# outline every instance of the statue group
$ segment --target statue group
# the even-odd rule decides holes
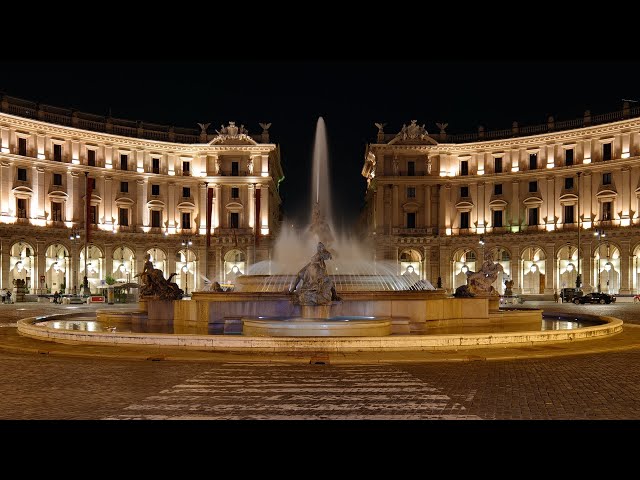
[[[491,254],[487,254],[479,272],[467,271],[467,284],[457,288],[453,297],[472,297],[477,295],[486,296],[499,294],[492,284],[497,280],[499,273],[503,271],[502,265],[498,263],[494,263],[493,258]]]
[[[334,281],[328,274],[325,261],[332,259],[331,253],[327,250],[322,242],[318,242],[317,251],[309,263],[304,266],[298,273],[289,290],[289,294],[294,294],[299,304],[308,306],[327,305],[331,304],[331,302],[340,300],[337,294]]]
[[[176,283],[170,280],[177,274],[175,273],[171,274],[168,279],[165,279],[161,270],[154,268],[153,264],[150,260],[150,254],[147,253],[142,273],[138,274],[142,283],[140,294],[141,297],[148,297],[161,300],[178,300],[182,299],[184,292],[180,289]]]

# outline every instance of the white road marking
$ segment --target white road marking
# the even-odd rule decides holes
[[[476,416],[467,414],[465,406],[454,401],[440,389],[396,367],[380,365],[337,367],[324,367],[292,365],[228,364],[207,371],[161,391],[125,408],[126,413],[109,416],[105,419],[173,419],[177,420],[234,419],[388,419],[480,419]],[[465,398],[470,402],[476,392],[471,390]]]

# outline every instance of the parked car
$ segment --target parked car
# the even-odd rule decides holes
[[[586,295],[580,296],[582,297],[577,297],[573,300],[575,304],[595,303],[604,304],[609,304],[615,302],[616,298],[617,297],[604,293],[593,292]]]
[[[560,297],[563,303],[570,302],[575,302],[575,297],[580,297],[584,295],[583,291],[576,288],[562,288],[560,292]]]

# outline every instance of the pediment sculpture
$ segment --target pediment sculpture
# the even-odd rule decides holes
[[[249,136],[248,130],[243,125],[237,126],[234,121],[229,121],[229,123],[226,127],[223,123],[218,131],[218,128],[216,131],[216,135],[210,144],[223,143],[228,143],[247,142],[253,144],[257,143]]]

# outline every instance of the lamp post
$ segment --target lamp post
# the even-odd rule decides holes
[[[182,268],[182,271],[185,275],[185,296],[188,296],[188,271],[189,255],[190,247],[193,243],[190,236],[183,236],[181,244],[186,249],[185,254],[185,263]]]
[[[580,177],[582,172],[577,172],[577,185],[578,199],[577,203],[578,231],[577,257],[577,268],[576,285],[576,289],[580,289],[581,285],[580,262],[580,233],[581,228],[580,215]]]
[[[85,172],[85,197],[84,214],[85,228],[84,251],[84,276],[83,280],[82,291],[84,295],[90,295],[90,290],[88,285],[87,266],[88,246],[87,242],[88,238],[89,227],[88,220],[88,207],[90,199],[87,198],[88,190],[88,172]]]
[[[77,228],[73,228],[69,236],[70,241],[72,242],[76,251],[77,251],[77,245],[80,239],[80,232]],[[75,275],[73,275],[73,288],[72,293],[75,295],[77,292],[76,288],[77,286],[77,274],[78,268],[76,263]],[[79,261],[79,254],[78,259]]]
[[[598,254],[598,263],[597,267],[598,269],[597,286],[597,290],[600,294],[601,290],[601,282],[600,263],[601,257],[600,253],[601,239],[607,236],[602,227],[595,230],[594,234],[598,239],[597,247],[596,250]]]
[[[485,241],[483,236],[481,236],[478,243],[482,246],[482,254],[481,261],[482,259],[481,266],[485,259],[484,251],[485,253]]]

